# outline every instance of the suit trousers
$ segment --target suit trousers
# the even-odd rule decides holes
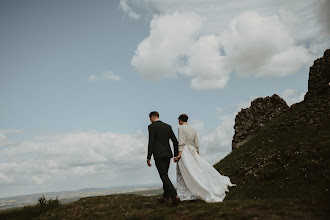
[[[177,196],[176,191],[171,181],[168,176],[168,172],[171,158],[166,157],[164,158],[159,158],[155,159],[155,164],[159,173],[161,179],[163,183],[163,188],[164,192],[163,196],[166,197],[173,197]]]

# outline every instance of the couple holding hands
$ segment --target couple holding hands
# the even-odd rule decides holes
[[[154,111],[149,114],[149,116],[151,123],[148,127],[149,135],[147,162],[148,166],[152,166],[150,161],[152,154],[154,157],[155,163],[161,179],[163,183],[163,188],[164,192],[162,198],[158,199],[158,202],[164,204],[168,204],[171,197],[172,201],[172,206],[177,206],[180,201],[201,199],[207,202],[221,202],[225,197],[228,190],[228,186],[235,186],[227,176],[223,176],[199,154],[199,143],[197,133],[193,127],[188,124],[188,117],[185,113],[179,116],[178,121],[180,125],[178,129],[178,140],[176,137],[170,125],[163,122],[159,119],[159,113]],[[173,155],[170,145],[169,140],[172,140],[174,151],[174,160],[177,164],[177,184],[176,191],[168,175],[168,171],[171,159]]]

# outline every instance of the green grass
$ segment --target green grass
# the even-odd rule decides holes
[[[311,204],[298,202],[290,203],[281,201],[259,200],[233,200],[220,203],[206,203],[202,201],[192,202],[182,202],[176,207],[172,207],[156,204],[156,196],[149,197],[127,194],[125,195],[114,195],[85,198],[70,204],[58,208],[50,212],[43,214],[39,219],[84,219],[88,220],[97,219],[103,220],[104,219],[251,219],[255,218],[268,219],[311,219],[315,218],[322,219],[327,219],[327,208],[326,204],[320,203]]]

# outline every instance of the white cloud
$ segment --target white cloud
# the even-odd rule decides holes
[[[240,1],[220,1],[216,0],[200,1],[167,1],[159,0],[153,1],[145,0],[135,1],[127,0],[126,2],[132,9],[138,9],[143,12],[146,18],[152,17],[150,28],[150,35],[139,44],[132,59],[131,63],[144,78],[149,79],[176,78],[179,73],[191,77],[191,88],[198,90],[220,89],[225,87],[230,78],[230,74],[235,70],[239,76],[270,77],[282,77],[297,73],[301,68],[310,66],[315,58],[321,55],[326,48],[330,46],[330,41],[325,39],[316,24],[322,25],[317,20],[319,16],[316,12],[320,2],[316,0],[310,1],[304,0],[296,2],[266,0],[261,2],[256,0]],[[323,13],[325,18],[330,13]]]
[[[116,81],[120,80],[120,76],[116,74],[111,71],[105,71],[98,75],[93,74],[89,76],[89,81],[108,80]]]
[[[305,97],[306,92],[300,92],[300,93],[293,89],[288,89],[284,91],[283,91],[281,95],[279,96],[281,97],[285,100],[288,105],[291,106],[292,104],[300,102],[304,100],[304,95]]]
[[[7,142],[0,142],[0,197],[8,196],[14,194],[21,194],[34,192],[38,192],[38,187],[34,184],[43,185],[43,191],[55,191],[85,188],[90,186],[97,187],[103,187],[131,183],[132,176],[126,175],[134,171],[134,183],[158,182],[158,176],[155,170],[146,170],[147,140],[146,135],[139,131],[135,134],[122,134],[109,132],[101,133],[94,131],[88,132],[72,132],[65,134],[56,134],[45,136],[30,137],[23,140],[12,140],[7,138]],[[7,187],[13,187],[7,184],[15,181],[16,186],[14,191],[9,191]],[[144,180],[149,177],[148,181]]]
[[[227,54],[229,61],[234,68],[237,74],[241,76],[249,76],[253,75],[257,77],[280,77],[296,73],[301,67],[311,65],[314,58],[308,53],[307,49],[302,46],[297,46],[294,44],[294,40],[290,35],[285,26],[280,23],[277,16],[264,17],[255,12],[247,12],[233,19],[233,20],[230,24],[229,29],[223,32],[220,37],[226,54]]]
[[[156,16],[152,19],[150,27],[150,36],[145,39],[139,44],[131,63],[144,78],[149,79],[176,78],[178,73],[192,76],[191,87],[198,90],[223,88],[229,79],[228,69],[223,61],[224,57],[220,55],[218,51],[219,47],[219,39],[214,35],[199,36],[200,32],[200,27],[202,23],[202,18],[194,13],[174,13],[169,15]]]
[[[291,29],[295,40],[299,41],[313,38],[319,35],[318,25],[319,24],[317,20],[320,15],[319,9],[323,9],[325,13],[328,7],[323,7],[328,0],[301,0],[297,1],[277,0],[278,1],[270,0],[237,0],[233,1],[221,0],[179,0],[181,1],[173,0],[137,0],[126,0],[126,4],[129,5],[132,10],[137,10],[147,19],[151,18],[156,14],[170,14],[176,12],[193,12],[207,19],[202,28],[203,34],[215,33],[219,34],[226,28],[228,24],[233,18],[238,16],[247,11],[255,11],[264,16],[271,16],[276,15],[280,16],[282,22]]]
[[[149,79],[176,78],[178,73],[192,77],[191,88],[198,90],[207,90],[224,88],[229,80],[231,71],[235,70],[238,75],[243,76],[268,77],[281,77],[296,73],[301,68],[311,65],[314,58],[305,47],[296,45],[288,30],[280,22],[276,15],[266,17],[254,12],[247,12],[233,19],[227,28],[219,35],[214,34],[202,35],[201,28],[206,20],[194,13],[176,13],[156,16],[152,19],[150,27],[150,35],[139,44],[131,63],[144,78]]]
[[[176,77],[177,73],[185,64],[185,58],[187,58],[187,53],[195,42],[195,37],[197,36],[201,23],[201,18],[193,13],[187,13],[183,14],[176,13],[169,15],[154,16],[150,23],[150,35],[139,44],[134,56],[133,57],[131,63],[145,79],[160,79],[166,77]]]
[[[214,35],[205,35],[207,36],[202,36],[191,46],[191,50],[189,58],[188,64],[185,68],[185,73],[192,76],[191,87],[198,90],[204,90],[224,88],[229,80],[230,67],[227,62],[227,57],[219,54],[220,41],[218,37]]]
[[[128,5],[126,0],[120,0],[120,6],[124,13],[125,13],[131,18],[136,19],[140,18],[141,15],[140,15],[133,11],[131,7]]]

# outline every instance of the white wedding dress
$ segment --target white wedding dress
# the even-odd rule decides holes
[[[202,157],[197,153],[196,148],[189,145],[185,145],[183,149],[181,156],[181,158],[177,164],[177,194],[181,201],[186,200],[190,200],[201,199],[207,202],[222,202],[226,195],[225,191],[228,192],[228,186],[235,186],[235,184],[232,184],[228,176],[223,176],[211,165]]]

